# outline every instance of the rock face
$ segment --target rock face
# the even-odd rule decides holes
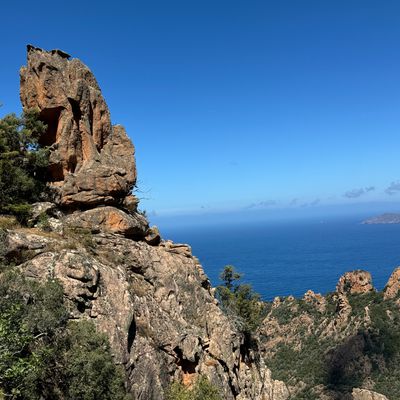
[[[77,211],[67,216],[64,220],[64,225],[73,229],[85,229],[94,233],[101,232],[121,234],[127,237],[133,237],[141,238],[145,236],[148,229],[148,222],[141,214],[137,213],[130,215],[114,207],[108,206],[84,211]]]
[[[25,230],[8,231],[5,241],[7,250],[5,256],[15,260],[16,253],[25,255],[16,262],[26,275],[35,279],[57,278],[63,285],[65,296],[70,306],[71,317],[77,319],[91,319],[110,339],[116,362],[125,366],[128,386],[135,400],[164,400],[167,387],[173,381],[182,381],[188,385],[201,375],[207,376],[212,383],[218,387],[224,399],[251,400],[287,400],[290,392],[284,383],[273,379],[262,359],[255,362],[256,356],[252,350],[245,349],[243,339],[217,305],[209,282],[196,258],[192,256],[188,246],[175,244],[170,241],[151,246],[144,241],[135,241],[117,234],[77,232],[67,231],[63,234],[43,232],[37,229]]]
[[[339,280],[338,284],[336,289],[338,293],[343,294],[358,294],[367,293],[374,290],[372,283],[372,278],[370,273],[366,271],[360,270],[356,270],[354,271],[345,273]]]
[[[136,184],[136,172],[134,156],[134,147],[122,126],[112,126],[108,108],[103,98],[99,87],[91,71],[79,59],[70,59],[69,55],[59,50],[54,50],[49,52],[28,45],[28,55],[27,66],[21,68],[20,75],[21,84],[20,95],[24,109],[37,108],[40,112],[40,117],[48,126],[47,133],[39,140],[42,144],[51,146],[50,167],[51,185],[57,195],[56,202],[61,205],[70,207],[93,206],[100,204],[119,204]]]
[[[393,272],[390,277],[385,287],[384,292],[384,298],[385,300],[389,299],[393,299],[397,296],[400,289],[400,267],[397,267]]]

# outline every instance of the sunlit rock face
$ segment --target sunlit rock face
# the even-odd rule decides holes
[[[356,271],[347,272],[340,278],[336,288],[337,292],[341,294],[358,294],[367,293],[374,290],[372,283],[372,278],[370,273],[366,271],[360,270],[354,270]]]
[[[252,347],[247,349],[243,335],[219,307],[212,288],[197,258],[192,255],[190,246],[162,239],[157,227],[149,228],[147,219],[137,211],[138,199],[130,193],[136,182],[134,147],[121,126],[111,126],[109,111],[94,76],[84,64],[59,50],[46,51],[28,45],[28,63],[21,70],[21,99],[24,109],[38,108],[41,118],[47,125],[47,131],[40,139],[41,143],[50,147],[49,185],[54,195],[52,202],[38,203],[32,207],[31,223],[35,228],[6,231],[4,235],[4,257],[12,262],[29,278],[38,280],[57,279],[63,286],[65,299],[72,319],[90,320],[109,338],[115,362],[122,367],[126,375],[126,386],[132,398],[139,400],[163,400],[172,382],[180,382],[189,387],[201,376],[206,376],[226,400],[287,400],[290,394],[286,384],[271,377],[271,373]]]
[[[27,66],[20,68],[20,97],[24,109],[37,108],[40,112],[40,117],[47,125],[47,131],[40,140],[42,144],[51,146],[50,171],[51,186],[56,194],[56,203],[63,206],[76,207],[90,207],[101,204],[119,204],[129,194],[136,182],[136,171],[134,153],[134,147],[122,126],[112,126],[109,111],[96,80],[90,69],[77,59],[71,59],[69,55],[59,50],[46,51],[28,45]]]

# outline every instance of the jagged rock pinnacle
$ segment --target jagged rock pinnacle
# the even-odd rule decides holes
[[[120,204],[132,189],[136,182],[136,171],[133,145],[122,126],[111,126],[110,114],[97,82],[90,69],[77,59],[71,59],[68,54],[60,50],[46,51],[28,44],[27,49],[27,66],[21,68],[20,75],[21,84],[20,95],[24,109],[37,108],[40,112],[40,117],[48,126],[46,134],[40,139],[42,144],[51,146],[50,165],[51,186],[56,194],[56,201],[59,205],[77,208],[108,204]]]

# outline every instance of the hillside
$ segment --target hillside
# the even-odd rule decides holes
[[[379,396],[376,392],[386,395],[388,399],[400,399],[399,368],[400,354],[399,350],[400,340],[400,298],[399,294],[400,282],[400,268],[393,272],[383,292],[378,292],[373,288],[371,276],[368,272],[359,270],[347,273],[339,279],[336,291],[325,296],[308,291],[302,299],[288,298],[277,298],[270,305],[270,310],[259,331],[261,344],[260,349],[266,363],[271,368],[273,377],[284,381],[291,387],[292,399],[385,399],[384,395]],[[367,393],[372,390],[376,395]]]

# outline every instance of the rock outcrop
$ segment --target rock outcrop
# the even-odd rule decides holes
[[[135,241],[118,234],[94,233],[83,231],[67,231],[63,234],[44,232],[38,229],[21,229],[8,232],[6,239],[6,257],[15,261],[27,276],[39,280],[56,277],[62,284],[71,312],[71,319],[91,319],[110,339],[116,362],[124,366],[126,370],[128,387],[136,400],[162,400],[171,381],[182,381],[188,385],[201,375],[207,376],[212,383],[217,386],[225,399],[250,399],[287,400],[290,392],[284,383],[273,379],[262,359],[255,362],[256,356],[251,350],[244,348],[243,338],[216,304],[210,283],[197,259],[191,255],[189,246],[163,242],[156,246],[149,245],[144,241]]]
[[[398,298],[400,285],[400,268],[396,268],[392,274],[383,292],[377,292],[373,287],[370,273],[360,270],[349,272],[340,277],[335,291],[324,296],[317,294],[310,290],[300,300],[290,296],[283,298],[276,298],[269,305],[269,311],[259,329],[259,350],[265,362],[276,376],[289,384],[288,389],[293,398],[329,400],[385,400],[398,398],[398,387],[385,387],[387,382],[397,381],[397,359],[385,352],[385,343],[392,343],[400,325],[400,302]],[[386,396],[377,392],[381,390],[392,395]]]
[[[262,359],[246,343],[243,336],[219,308],[209,281],[197,259],[192,254],[190,246],[162,240],[157,227],[149,228],[146,218],[137,211],[138,200],[130,193],[136,181],[134,148],[122,127],[111,125],[109,111],[92,72],[78,60],[59,50],[48,51],[28,46],[28,64],[21,69],[21,100],[25,109],[38,108],[40,117],[48,126],[46,134],[39,141],[50,148],[49,184],[54,194],[52,203],[36,203],[31,221],[35,228],[8,230],[4,236],[4,257],[15,264],[30,278],[40,280],[57,279],[62,283],[72,319],[90,319],[109,337],[116,364],[124,366],[128,390],[136,400],[163,400],[167,389],[173,381],[180,381],[189,386],[200,376],[206,376],[226,400],[287,400],[290,394],[285,383],[273,379]]]
[[[136,238],[143,238],[147,233],[148,227],[148,223],[144,216],[138,213],[128,214],[123,211],[111,206],[106,206],[98,208],[82,211],[76,211],[73,213],[66,216],[64,220],[65,226],[74,229],[85,229],[95,233],[101,232],[121,234],[127,237]]]
[[[354,270],[356,271],[347,272],[340,278],[336,288],[337,292],[341,294],[358,294],[367,293],[374,290],[372,283],[372,278],[370,273],[366,271],[360,270]]]
[[[396,298],[399,292],[400,288],[400,267],[397,267],[393,272],[390,277],[384,289],[384,298],[385,300],[389,299],[393,299]]]
[[[136,182],[136,172],[134,156],[134,147],[122,126],[112,126],[109,111],[96,80],[89,68],[77,59],[70,59],[69,55],[59,50],[54,50],[49,52],[28,45],[28,55],[27,66],[21,68],[20,75],[21,82],[20,97],[24,109],[38,109],[42,120],[47,124],[47,132],[39,141],[44,145],[51,146],[50,171],[51,186],[56,194],[56,204],[75,208],[93,206],[101,204],[119,204],[129,194]]]

